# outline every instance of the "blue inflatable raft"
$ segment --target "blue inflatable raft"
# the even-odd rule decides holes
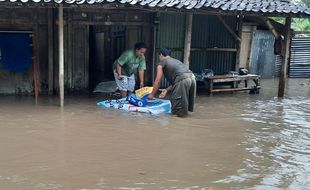
[[[147,101],[146,105],[142,107],[134,105],[129,103],[128,98],[123,98],[121,99],[112,100],[108,100],[102,101],[97,103],[98,106],[101,106],[107,108],[111,108],[123,110],[131,112],[137,112],[154,114],[167,113],[171,113],[171,104],[169,100],[160,99],[148,100]]]

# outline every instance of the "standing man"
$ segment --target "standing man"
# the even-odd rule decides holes
[[[188,116],[188,111],[193,112],[194,108],[194,103],[196,95],[196,82],[195,77],[191,70],[185,64],[178,60],[170,57],[171,51],[165,48],[161,48],[159,52],[159,61],[160,61],[157,65],[157,71],[156,78],[153,85],[153,89],[152,93],[148,97],[148,99],[153,99],[158,89],[161,91],[159,98],[164,98],[170,90],[171,94],[170,100],[172,105],[172,114],[176,115],[180,117]],[[164,75],[167,78],[171,85],[165,89],[159,89],[161,80]]]
[[[113,70],[115,79],[119,90],[120,90],[122,98],[127,97],[130,93],[134,91],[135,85],[135,74],[138,71],[139,80],[140,84],[140,88],[144,86],[144,71],[146,68],[145,57],[144,55],[147,49],[145,44],[141,42],[135,44],[134,49],[128,50],[122,53],[120,57],[113,63]]]

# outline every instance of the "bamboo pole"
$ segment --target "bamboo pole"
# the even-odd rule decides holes
[[[287,71],[289,60],[291,35],[291,30],[290,32],[291,24],[291,17],[286,17],[285,28],[285,53],[284,58],[281,65],[281,71],[279,80],[278,97],[284,97],[285,83],[287,76]]]
[[[63,14],[63,6],[64,5],[60,4],[58,10],[58,24],[59,42],[59,85],[60,103],[60,107],[63,107],[64,105],[64,39],[63,41],[64,36],[63,32],[64,28]]]
[[[188,66],[189,66],[190,50],[191,45],[192,29],[192,25],[193,15],[194,14],[190,13],[186,15],[186,29],[185,34],[184,51],[184,55],[183,62]]]

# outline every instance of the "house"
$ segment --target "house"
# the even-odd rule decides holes
[[[235,70],[243,64],[249,54],[247,47],[249,42],[248,30],[253,30],[245,21],[254,18],[261,18],[268,28],[276,38],[282,35],[285,39],[281,77],[279,88],[279,96],[283,96],[289,51],[290,41],[290,23],[292,17],[310,17],[310,8],[302,5],[285,0],[132,0],[18,0],[0,0],[0,39],[7,35],[24,36],[24,40],[29,36],[28,52],[31,51],[31,65],[27,53],[22,54],[28,65],[21,71],[10,65],[7,59],[17,59],[23,57],[16,49],[24,49],[17,40],[12,48],[17,51],[11,54],[11,58],[4,57],[5,46],[0,46],[0,56],[2,64],[0,71],[0,93],[9,94],[37,94],[49,94],[60,93],[62,106],[64,93],[77,92],[87,92],[92,90],[96,84],[102,81],[113,79],[111,65],[123,50],[132,47],[135,42],[142,41],[148,45],[146,82],[151,85],[154,75],[154,66],[157,60],[156,53],[160,47],[167,47],[173,49],[173,56],[184,61],[194,72],[198,72],[202,69],[207,68],[214,70],[216,74],[221,74],[231,70]],[[280,30],[267,18],[271,16],[286,17],[286,24],[284,30]],[[4,65],[11,69],[5,69]]]

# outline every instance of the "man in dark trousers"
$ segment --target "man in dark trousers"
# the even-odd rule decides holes
[[[188,111],[193,112],[194,108],[194,103],[196,95],[196,82],[195,77],[191,70],[189,70],[188,66],[178,60],[171,57],[171,51],[166,48],[161,48],[159,52],[159,62],[157,65],[157,71],[156,78],[153,85],[153,89],[152,93],[148,97],[148,99],[154,99],[155,93],[156,95],[157,90],[161,91],[159,98],[164,98],[167,94],[170,90],[171,92],[170,100],[172,105],[172,114],[181,117],[188,116]],[[159,89],[161,81],[164,75],[167,78],[171,85],[165,89]]]

